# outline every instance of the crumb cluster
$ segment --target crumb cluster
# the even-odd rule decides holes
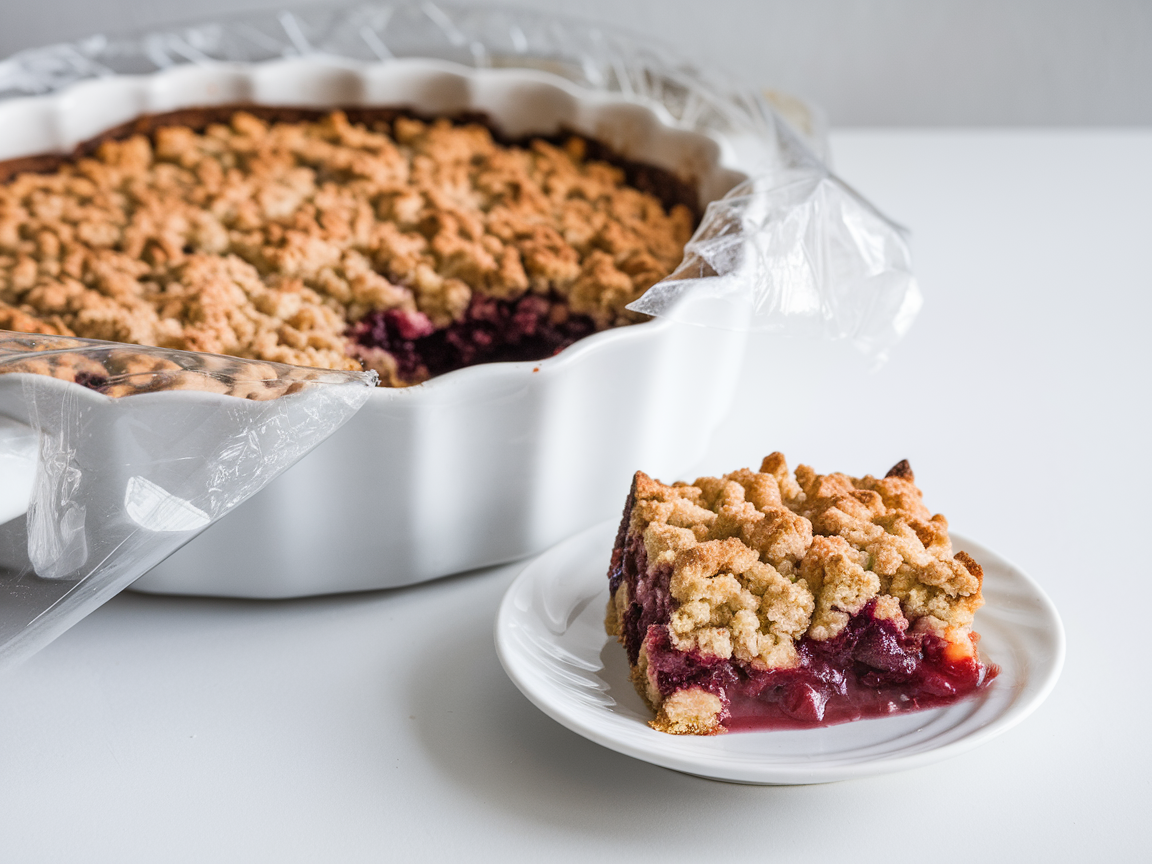
[[[531,294],[562,297],[569,313],[589,316],[600,329],[639,320],[623,307],[676,267],[692,228],[692,213],[680,204],[667,211],[655,196],[628,186],[621,168],[585,157],[586,143],[575,136],[559,147],[538,139],[523,147],[500,145],[484,125],[398,118],[369,125],[352,123],[338,110],[317,121],[270,123],[239,110],[228,123],[211,125],[203,132],[175,125],[101,144],[92,157],[71,161],[49,174],[22,173],[0,188],[0,329],[86,337],[333,369],[375,368],[385,385],[406,385],[387,352],[362,348],[348,339],[348,328],[372,313],[395,309],[412,317],[414,329],[442,328],[461,320],[475,296],[507,300]]]
[[[763,668],[787,668],[798,663],[795,642],[803,636],[820,641],[835,637],[866,604],[875,600],[874,616],[891,620],[900,631],[929,632],[946,639],[954,651],[973,651],[969,636],[974,613],[981,605],[982,568],[966,552],[953,553],[944,516],[927,511],[907,461],[899,463],[883,478],[855,478],[839,473],[821,475],[801,464],[791,476],[780,452],[765,458],[759,472],[749,470],[668,486],[637,473],[628,533],[641,533],[650,568],[671,567],[669,590],[676,605],[667,628],[677,651],[699,650],[703,654],[746,661]],[[608,617],[620,620],[629,602],[623,583]]]

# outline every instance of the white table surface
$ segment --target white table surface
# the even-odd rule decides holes
[[[1023,724],[973,752],[921,770],[823,786],[747,788],[682,775],[610,752],[571,733],[537,711],[504,676],[492,644],[493,613],[518,564],[408,589],[288,602],[242,602],[121,595],[0,681],[0,860],[154,862],[435,860],[613,860],[629,852],[707,860],[856,861],[1139,860],[1152,792],[1151,701],[1146,671],[1149,565],[1142,546],[1149,538],[1152,275],[1152,132],[843,131],[832,136],[838,170],[878,205],[910,227],[926,308],[887,365],[873,374],[847,346],[762,339],[750,351],[740,403],[699,470],[712,473],[755,463],[774,448],[822,470],[877,473],[908,457],[932,509],[1036,576],[1056,603],[1067,627],[1068,657],[1062,679],[1048,701]]]

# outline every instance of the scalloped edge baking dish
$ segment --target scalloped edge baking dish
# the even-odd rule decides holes
[[[337,433],[263,490],[139,580],[134,587],[150,592],[245,597],[287,597],[400,586],[525,557],[615,513],[631,474],[639,467],[657,476],[677,476],[699,459],[730,405],[746,341],[741,331],[704,328],[659,319],[588,336],[555,357],[536,362],[486,364],[452,372],[411,388],[375,390],[365,407]],[[744,180],[728,142],[674,128],[667,114],[646,104],[585,91],[550,73],[523,69],[474,69],[438,60],[407,59],[371,64],[313,57],[267,63],[190,66],[146,76],[116,76],[78,84],[52,96],[23,98],[0,103],[0,159],[65,150],[142,114],[217,104],[249,103],[311,107],[369,104],[416,108],[423,113],[484,112],[506,135],[547,134],[567,127],[600,140],[625,157],[654,164],[695,182],[703,205]]]

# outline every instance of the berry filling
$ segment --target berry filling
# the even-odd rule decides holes
[[[727,710],[721,720],[730,731],[825,726],[951,704],[985,686],[999,672],[995,666],[986,667],[973,657],[950,659],[946,641],[931,634],[902,633],[891,620],[874,617],[875,604],[871,602],[849,620],[847,627],[836,637],[822,641],[804,637],[796,644],[801,663],[794,668],[764,670],[740,661],[705,656],[696,651],[680,652],[671,645],[666,626],[652,625],[644,639],[650,672],[665,697],[680,689],[699,688],[720,696]]]
[[[98,392],[103,392],[110,382],[107,376],[82,371],[75,374],[75,383]]]
[[[474,295],[462,320],[438,330],[422,312],[395,309],[371,313],[351,327],[348,336],[355,345],[387,351],[395,360],[399,377],[412,382],[468,366],[494,362],[541,360],[552,356],[597,329],[592,317],[570,313],[566,302],[557,295],[547,296],[527,295],[514,300],[496,299]]]

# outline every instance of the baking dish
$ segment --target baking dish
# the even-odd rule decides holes
[[[412,388],[375,391],[359,414],[318,449],[139,581],[135,587],[146,591],[252,597],[282,597],[398,586],[524,557],[612,514],[628,478],[637,467],[663,476],[678,475],[699,458],[728,406],[744,347],[738,320],[727,331],[660,319],[592,335],[554,357],[538,362],[490,364],[461,369]],[[548,72],[528,69],[475,69],[437,60],[407,59],[374,64],[312,57],[264,63],[191,65],[147,76],[116,76],[79,83],[55,95],[0,102],[0,160],[69,148],[143,114],[207,105],[247,103],[317,107],[373,104],[415,108],[427,114],[484,113],[504,134],[553,133],[565,127],[595,138],[626,157],[663,167],[694,183],[702,203],[717,199],[746,178],[736,169],[733,142],[675,128],[658,107],[584,90]]]

